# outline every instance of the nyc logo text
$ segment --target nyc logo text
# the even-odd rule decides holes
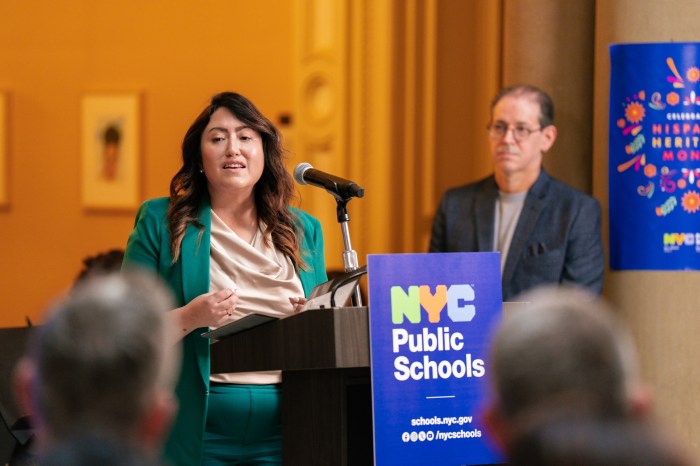
[[[399,325],[406,323],[421,324],[419,332],[409,332],[406,328],[398,327],[392,329],[392,352],[399,355],[394,360],[394,376],[398,381],[440,379],[472,377],[481,377],[485,374],[484,361],[467,353],[459,353],[464,347],[464,335],[457,331],[451,332],[450,327],[444,324],[470,322],[476,316],[475,293],[473,286],[466,284],[436,285],[434,293],[428,285],[410,286],[405,290],[399,286],[392,286],[391,293],[392,324]],[[443,354],[438,360],[432,353]],[[458,354],[457,358],[449,358],[450,354]],[[427,323],[422,319],[427,316]]]

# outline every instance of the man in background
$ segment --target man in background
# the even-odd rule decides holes
[[[116,457],[113,464],[125,464],[127,458],[144,458],[132,464],[150,464],[145,458],[155,458],[176,409],[176,403],[173,391],[180,360],[179,347],[166,314],[174,306],[170,294],[155,277],[137,272],[88,277],[72,289],[68,295],[49,310],[44,324],[36,328],[31,338],[28,354],[21,360],[16,371],[15,384],[18,401],[30,415],[36,438],[35,449],[39,457],[75,457],[90,451],[84,447],[94,442],[119,453],[122,463]]]
[[[573,283],[599,293],[603,287],[604,255],[601,237],[601,212],[599,203],[593,198],[550,177],[542,167],[543,156],[553,145],[557,137],[552,99],[543,91],[533,86],[519,85],[502,90],[493,100],[488,130],[494,174],[482,180],[447,191],[438,209],[432,229],[430,252],[461,252],[500,251],[503,299],[510,300],[519,293],[545,283]]]

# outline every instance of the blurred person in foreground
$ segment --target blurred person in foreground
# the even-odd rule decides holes
[[[57,456],[57,452],[66,452],[86,442],[99,443],[119,451],[123,461],[129,457],[138,458],[141,464],[154,464],[177,407],[174,390],[180,359],[180,350],[175,331],[165,314],[174,304],[169,290],[153,275],[134,271],[122,274],[116,273],[86,278],[49,309],[44,324],[33,329],[27,355],[19,361],[15,374],[15,390],[18,401],[30,415],[36,439],[34,448],[40,464]]]
[[[323,240],[320,222],[305,212],[290,206],[294,196],[294,182],[284,166],[284,155],[279,130],[246,98],[231,91],[214,96],[186,132],[182,145],[182,165],[171,181],[169,198],[149,199],[140,208],[126,248],[124,267],[140,266],[156,272],[168,283],[175,295],[178,307],[169,312],[183,339],[183,370],[176,389],[181,408],[166,446],[165,457],[175,465],[282,464],[281,392],[283,385],[280,371],[226,374],[210,374],[210,341],[200,336],[204,331],[222,326],[252,313],[258,313],[280,318],[298,312],[313,288],[326,280]]]
[[[651,403],[649,392],[640,380],[636,350],[627,329],[604,302],[587,291],[569,287],[544,286],[525,294],[519,299],[529,304],[525,307],[516,309],[505,315],[492,341],[490,360],[490,375],[493,388],[493,399],[486,412],[486,423],[491,436],[507,455],[514,440],[520,432],[553,419],[584,418],[606,420],[632,419],[643,420],[648,418]]]

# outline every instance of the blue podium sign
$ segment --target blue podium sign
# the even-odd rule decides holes
[[[487,364],[488,343],[493,329],[501,318],[502,300],[499,253],[432,253],[423,254],[368,255],[368,272],[370,308],[370,330],[375,462],[376,466],[399,465],[468,465],[498,463],[503,459],[486,437],[480,417],[488,393]]]

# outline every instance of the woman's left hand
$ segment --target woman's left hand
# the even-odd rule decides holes
[[[293,297],[295,298],[290,297],[289,300],[293,307],[293,311],[295,314],[300,312],[303,308],[307,301],[306,298],[302,297]]]

